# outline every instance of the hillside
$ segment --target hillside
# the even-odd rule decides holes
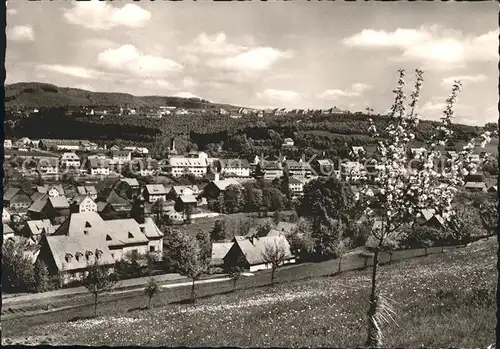
[[[126,106],[138,108],[145,107],[173,106],[192,109],[234,108],[238,107],[225,104],[213,103],[195,98],[186,98],[162,96],[142,96],[140,97],[125,93],[115,93],[93,92],[81,89],[62,87],[50,84],[34,82],[23,82],[5,86],[5,108],[64,107],[81,107],[90,106],[95,107]]]
[[[102,316],[96,319],[89,318],[64,322],[72,316],[86,317],[91,311],[91,303],[84,309],[41,315],[35,322],[35,316],[4,321],[2,344],[101,345],[133,345],[155,346],[168,344],[172,346],[301,347],[363,347],[366,334],[366,312],[370,282],[370,270],[343,273],[333,277],[313,277],[301,280],[296,276],[287,278],[291,271],[299,268],[278,269],[278,284],[274,287],[252,287],[246,284],[261,278],[260,274],[239,280],[236,292],[228,292],[233,288],[230,283],[214,292],[215,284],[206,284],[205,289],[199,286],[199,294],[227,293],[201,299],[194,305],[180,304],[172,289],[162,291],[155,297],[153,309],[142,311],[138,308],[147,303],[146,296],[142,293],[128,299],[121,299],[99,305]],[[384,325],[383,347],[486,347],[495,341],[495,295],[497,238],[472,243],[467,247],[423,257],[403,260],[380,267],[380,280],[385,296],[391,298],[396,313],[394,322]],[[268,281],[269,274],[262,274]]]

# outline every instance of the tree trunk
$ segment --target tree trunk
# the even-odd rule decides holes
[[[94,293],[94,317],[97,317],[97,313],[98,297],[98,293],[96,293],[98,292]]]
[[[377,272],[378,264],[379,250],[377,249],[374,253],[374,258],[372,270],[372,281],[370,297],[370,305],[368,313],[368,331],[367,346],[371,348],[379,348],[381,345],[381,331],[378,323],[376,319],[376,315],[378,306],[379,297],[377,285]]]
[[[233,292],[235,292],[237,279],[233,279]]]
[[[191,296],[191,302],[194,303],[195,303],[196,299],[195,288],[195,278],[192,279]]]
[[[276,268],[272,267],[271,279],[271,283],[272,287],[274,285],[275,273],[275,269]]]

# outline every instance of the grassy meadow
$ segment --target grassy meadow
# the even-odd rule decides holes
[[[178,346],[321,347],[361,347],[366,339],[366,314],[370,281],[369,270],[345,273],[334,277],[315,278],[279,284],[273,287],[252,288],[201,299],[194,305],[178,304],[157,304],[153,309],[132,311],[90,319],[32,326],[23,330],[4,328],[2,344],[101,345]],[[497,240],[490,238],[450,252],[397,262],[381,267],[380,280],[386,296],[394,300],[395,322],[384,325],[384,347],[486,347],[495,341],[495,293]]]

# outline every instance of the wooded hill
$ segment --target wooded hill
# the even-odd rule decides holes
[[[180,108],[195,109],[237,108],[237,107],[225,104],[213,103],[202,99],[160,96],[136,96],[125,93],[113,93],[95,92],[74,88],[60,87],[51,84],[34,82],[23,82],[5,86],[5,108],[19,108],[23,109],[27,108],[58,107],[92,107],[99,108],[117,106],[134,108],[147,107],[172,106]]]

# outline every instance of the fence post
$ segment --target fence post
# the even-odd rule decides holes
[[[424,248],[425,252],[425,256],[429,255],[428,254],[427,251],[427,247],[425,246]]]
[[[392,261],[392,251],[390,252],[388,252],[390,256],[389,261],[390,264]]]

